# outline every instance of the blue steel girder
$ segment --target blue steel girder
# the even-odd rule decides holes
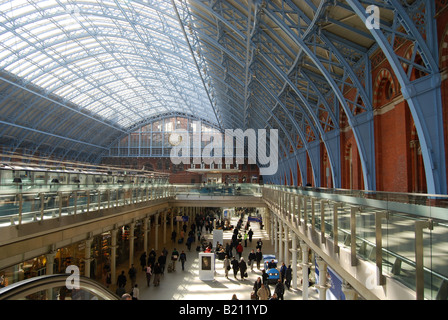
[[[340,160],[339,151],[328,145],[327,140],[323,131],[320,126],[317,126],[327,149],[330,158],[330,162],[332,165],[333,178],[335,182],[335,185],[340,185]],[[290,72],[295,70],[288,65],[284,64],[279,67],[272,62],[270,58],[265,57],[264,52],[266,49],[260,53],[257,54],[267,60],[271,69],[275,70],[279,74],[283,73],[282,69],[285,70],[290,68]],[[286,84],[288,84],[306,105],[308,110],[312,110],[313,109],[310,105],[305,99],[298,89],[296,85],[294,85],[290,82],[284,74],[283,76],[283,80],[286,80]],[[340,59],[344,61],[340,67],[344,70],[349,69],[348,65],[343,58],[332,44],[332,48],[336,53],[335,55]],[[315,136],[318,136],[311,121],[308,121],[313,131]],[[357,79],[352,71],[351,76],[355,79],[355,83],[361,87],[361,86]],[[273,57],[278,57],[278,52],[275,52],[270,55]],[[319,120],[314,116],[314,122],[319,124]],[[364,91],[361,92],[364,94],[363,98],[366,99],[366,95]],[[334,141],[334,133],[331,139],[331,141]],[[313,167],[318,167],[317,165],[313,164]],[[355,105],[356,105],[356,102],[350,102]],[[316,180],[316,185],[320,181]],[[269,28],[266,25],[265,28]],[[270,43],[267,40],[266,43]],[[363,105],[357,105],[361,107]],[[285,87],[281,90],[283,91]],[[370,110],[372,109],[370,105]],[[336,135],[338,135],[338,131]],[[332,154],[337,153],[334,155]]]
[[[376,190],[375,157],[373,123],[373,113],[361,120],[356,121],[352,114],[349,104],[337,84],[331,73],[317,55],[314,49],[309,47],[301,37],[296,35],[290,31],[290,26],[286,21],[285,15],[278,15],[276,11],[271,10],[271,6],[281,13],[281,8],[277,8],[274,3],[268,1],[269,5],[264,9],[265,15],[280,27],[283,32],[302,49],[305,55],[310,59],[322,74],[331,86],[343,109],[347,115],[348,121],[352,128],[357,144],[360,155],[365,187],[366,190]]]
[[[425,13],[424,23],[419,22],[418,27],[399,1],[393,0],[385,1],[370,1],[369,4],[374,4],[383,9],[393,10],[394,16],[393,28],[387,28],[380,26],[380,29],[371,29],[370,32],[387,58],[400,84],[403,96],[408,103],[416,128],[420,142],[425,169],[428,193],[433,194],[447,194],[445,152],[442,116],[441,85],[441,78],[438,66],[438,53],[435,49],[434,38],[436,38],[436,31],[434,15],[435,11],[435,1],[423,1]],[[407,40],[412,40],[415,50],[422,59],[427,76],[411,81],[410,72],[406,73],[401,63],[403,59],[396,53],[395,45],[399,38],[404,38],[404,32]],[[368,17],[361,1],[346,0],[351,8],[364,23]],[[428,44],[424,38],[422,32],[426,37]]]
[[[269,88],[262,82],[257,79],[259,86],[265,90],[271,97],[274,101],[276,106],[280,106],[284,114],[286,119],[290,121],[291,125],[295,130],[300,137],[303,144],[303,149],[307,151],[309,156],[312,163],[313,173],[316,183],[320,183],[320,163],[319,152],[315,152],[319,150],[319,140],[310,142],[308,141],[306,136],[302,129],[299,127],[295,119],[291,117],[291,114],[289,113],[287,108],[277,95]],[[290,144],[293,149],[293,154],[296,155],[297,153],[296,143],[292,139],[291,134],[285,127],[281,121],[279,122],[273,111],[270,111],[274,119],[281,124],[283,131],[287,136],[288,140]],[[297,158],[299,162],[301,172],[307,172],[301,161]],[[252,96],[260,103],[264,103],[259,98],[260,94]],[[266,97],[263,101],[267,101]],[[285,154],[288,155],[289,151]]]
[[[263,108],[262,111],[258,113],[254,113],[253,115],[249,116],[249,126],[253,120],[253,126],[250,127],[260,129],[266,129],[266,128],[270,130],[275,128],[265,119],[267,118],[265,118],[260,117],[264,114],[265,110]],[[279,139],[279,152],[281,149],[283,154],[284,153],[289,152],[287,147],[282,139]],[[270,142],[269,141],[268,139],[266,143]],[[262,126],[264,123],[264,127]]]
[[[340,187],[341,181],[341,174],[339,142],[338,140],[339,134],[339,130],[335,130],[335,132],[324,131],[322,127],[318,125],[316,130],[313,123],[319,123],[316,113],[312,111],[315,110],[305,98],[296,86],[292,85],[286,80],[289,85],[287,93],[288,96],[295,95],[295,103],[302,112],[302,122],[305,118],[306,122],[301,124],[301,132],[305,132],[305,137],[303,137],[303,141],[319,140],[316,138],[320,135],[325,146],[329,157],[333,180],[336,187]],[[312,148],[306,148],[307,151],[315,153],[314,156],[309,156],[313,161],[312,165],[313,169],[313,174],[315,178],[315,185],[320,187],[320,165],[318,161],[319,156],[316,144],[313,144]],[[278,75],[283,72],[272,65],[272,69],[277,71]],[[307,127],[309,127],[311,132],[313,133],[312,138],[308,133]],[[299,101],[308,106],[299,105]],[[285,81],[287,75],[283,75],[283,80]],[[265,81],[268,77],[264,73]],[[309,111],[311,116],[307,115]]]
[[[234,17],[236,13],[235,11],[232,11],[233,15]],[[245,34],[241,33],[241,36],[244,37],[244,35]],[[240,18],[239,20],[241,20]],[[247,40],[247,39],[246,38],[246,40]]]
[[[263,54],[259,52],[265,52],[269,50],[274,50],[271,56],[278,62],[279,57],[284,57],[282,65],[282,69],[286,70],[291,68],[291,63],[290,58],[283,54],[278,53],[282,53],[283,49],[279,47],[276,43],[266,37],[267,40],[264,42],[258,42],[254,44],[257,48],[257,55]],[[223,21],[223,25],[225,25],[232,29],[233,33],[238,34],[242,37],[244,37],[244,33],[238,29],[235,25],[230,22],[225,21],[225,19],[219,16],[219,21]],[[235,17],[236,11],[232,8],[232,17]],[[209,11],[209,8],[202,6],[204,10]],[[282,47],[289,47],[285,42]],[[257,37],[258,41],[260,38],[258,32]],[[267,29],[269,29],[269,26],[263,25]],[[293,52],[292,48],[289,48],[289,51]],[[243,19],[241,18],[237,21],[242,21]],[[313,165],[313,167],[318,167],[317,165]],[[240,29],[244,29],[241,27],[240,25]],[[246,41],[248,40],[246,37]],[[265,50],[261,49],[265,48]],[[328,153],[331,154],[331,152]]]

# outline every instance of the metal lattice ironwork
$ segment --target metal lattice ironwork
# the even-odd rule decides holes
[[[265,177],[266,182],[295,184],[299,177],[306,183],[309,167],[317,187],[321,176],[322,143],[329,161],[334,188],[341,186],[341,151],[340,140],[341,122],[345,121],[352,130],[359,153],[365,190],[376,189],[374,125],[373,118],[375,94],[371,77],[372,65],[386,59],[395,73],[398,88],[409,106],[421,144],[429,193],[446,193],[446,172],[443,132],[437,35],[434,14],[437,10],[434,1],[366,0],[331,1],[327,0],[194,0],[64,1],[0,1],[0,142],[6,149],[86,161],[99,161],[119,141],[160,115],[181,114],[202,119],[221,129],[230,128],[279,129],[280,169],[276,175]],[[381,12],[380,29],[369,29],[367,6],[376,5]]]

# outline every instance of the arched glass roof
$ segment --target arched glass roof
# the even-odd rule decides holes
[[[97,1],[45,0],[40,1],[10,0],[0,2],[0,70],[20,78],[22,83],[45,89],[45,95],[52,95],[77,106],[78,111],[92,113],[122,130],[157,114],[171,112],[187,112],[216,123],[216,118],[199,73],[171,1]]]

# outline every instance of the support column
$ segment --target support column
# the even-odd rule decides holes
[[[57,253],[53,250],[52,250],[44,256],[46,256],[46,275],[50,275],[54,274],[54,262],[56,254]]]
[[[92,262],[91,253],[91,245],[93,241],[91,234],[90,234],[88,239],[85,240],[85,255],[84,262],[85,266],[84,269],[84,274],[85,276],[90,278],[91,266],[91,260]]]
[[[111,229],[111,259],[110,263],[111,269],[111,277],[112,281],[116,281],[116,256],[117,242],[117,238],[118,230],[116,225],[112,231]]]
[[[158,240],[159,236],[158,230],[159,228],[159,214],[158,212],[155,216],[155,250],[158,250],[159,238]]]
[[[308,253],[309,248],[307,244],[303,241],[302,242],[301,240],[300,245],[302,252],[302,264],[301,262],[302,270],[302,299],[304,300],[308,300],[308,295],[309,279],[308,272],[309,268]]]
[[[163,243],[165,246],[166,242],[166,237],[167,229],[166,231],[167,227],[166,229],[167,221],[167,213],[166,209],[163,213],[162,221],[163,225]]]
[[[293,288],[297,288],[297,266],[298,262],[297,257],[297,237],[293,232],[292,235],[292,247],[290,250],[292,254],[292,260],[291,264],[292,270],[292,286]]]
[[[278,242],[279,244],[278,261],[280,265],[283,260],[284,262],[283,240],[283,222],[280,218],[279,221],[279,228],[278,232],[279,236],[279,240]]]
[[[327,264],[321,257],[317,257],[316,260],[319,270],[319,284],[316,286],[319,290],[319,300],[326,300],[326,292],[329,287],[328,285],[327,287]]]
[[[278,251],[278,219],[276,215],[274,213],[274,227],[273,231],[274,239],[274,250],[277,255]]]
[[[56,254],[55,248],[53,244],[50,252],[45,255],[46,257],[46,275],[50,275],[54,274],[53,269],[54,271],[54,261]],[[47,289],[47,299],[50,300],[54,300],[54,293],[53,289]]]
[[[129,269],[134,262],[134,243],[135,235],[134,237],[135,229],[135,221],[132,221],[130,225],[129,244]]]
[[[285,238],[284,242],[285,246],[284,255],[284,261],[286,266],[288,266],[290,264],[289,251],[289,227],[285,224],[284,223],[284,227],[285,233],[284,231]]]
[[[172,208],[171,211],[170,219],[171,225],[171,232],[175,231],[174,230],[174,220],[175,212],[175,208]]]
[[[271,244],[273,247],[275,239],[274,234],[274,228],[275,230],[274,223],[274,216],[273,212],[269,209],[268,208],[269,212],[269,221],[270,229],[269,229]]]
[[[148,246],[149,234],[149,230],[148,225],[149,217],[145,217],[143,220],[143,227],[144,245],[144,252],[148,253]]]

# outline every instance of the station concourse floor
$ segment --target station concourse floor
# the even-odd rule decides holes
[[[175,244],[171,242],[171,228],[167,227],[166,243],[164,244],[159,228],[159,247],[157,251],[157,258],[165,246],[170,256],[174,247],[180,252],[184,250],[187,256],[184,272],[178,260],[175,271],[168,274],[167,267],[158,287],[154,286],[151,278],[151,284],[147,288],[145,272],[141,268],[139,259],[143,251],[134,253],[134,265],[137,270],[137,282],[140,293],[139,300],[230,300],[235,293],[239,300],[250,300],[253,284],[262,273],[254,263],[254,271],[247,269],[248,277],[243,282],[238,272],[237,279],[234,278],[233,270],[228,271],[230,276],[226,279],[222,260],[215,259],[215,277],[213,281],[204,281],[199,279],[199,252],[196,251],[197,241],[191,246],[190,252],[185,244]],[[252,243],[248,242],[243,252],[243,257],[246,261],[251,249],[255,249],[256,241],[261,238],[263,242],[262,254],[275,254],[273,246],[265,229],[261,230],[258,223],[251,222],[251,228],[254,232]],[[302,293],[301,288],[292,288],[288,291],[285,287],[284,300],[302,300]],[[312,285],[308,291],[308,300],[318,300],[318,292]],[[117,277],[123,270],[127,276],[129,268],[128,262],[116,267]],[[231,238],[233,230],[226,230],[223,234],[224,246]],[[203,236],[208,240],[212,241],[213,235],[205,232],[203,227]],[[126,286],[126,292],[130,292],[131,288],[129,277]],[[231,224],[236,225],[239,217],[232,217]],[[109,289],[116,291],[116,278]],[[298,282],[300,287],[301,272],[298,268]],[[270,285],[271,293],[274,293],[274,285]],[[151,241],[147,251],[152,250]],[[246,215],[243,227],[248,219]]]

